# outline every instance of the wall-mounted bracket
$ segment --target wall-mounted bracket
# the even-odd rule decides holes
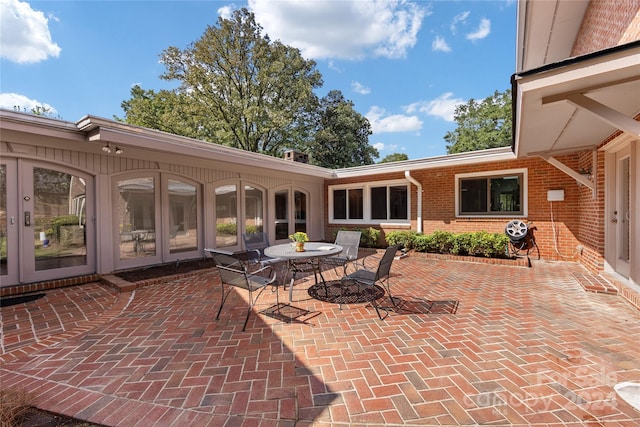
[[[581,174],[577,172],[552,156],[539,154],[541,158],[542,158],[550,164],[576,180],[579,185],[583,185],[591,189],[593,198],[595,201],[597,194],[597,187],[593,174],[597,169],[596,160],[597,162],[597,152],[593,151],[592,170],[592,175]]]

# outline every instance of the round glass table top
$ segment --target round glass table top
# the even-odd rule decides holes
[[[265,248],[264,253],[266,255],[273,258],[285,258],[289,259],[294,258],[302,258],[321,257],[335,255],[341,252],[343,248],[340,246],[332,243],[316,242],[305,242],[304,246],[305,250],[301,252],[296,252],[295,247],[295,243],[291,243],[276,245]]]

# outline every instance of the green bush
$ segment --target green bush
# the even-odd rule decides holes
[[[59,216],[52,219],[51,223],[51,227],[50,231],[46,229],[47,235],[52,234],[56,240],[60,241],[61,237],[61,227],[64,226],[75,225],[79,225],[79,217],[76,215],[62,215],[64,216]]]
[[[437,231],[432,234],[433,238],[433,242],[432,244],[438,253],[451,253],[453,246],[454,234],[450,232],[442,231]]]
[[[415,243],[416,239],[419,234],[415,231],[411,230],[403,231],[394,231],[387,233],[386,238],[386,242],[390,245],[401,244],[404,248],[409,249],[415,248]]]
[[[249,234],[254,233],[261,232],[263,231],[263,227],[261,226],[253,225],[250,225],[246,226],[245,232]]]
[[[222,224],[217,224],[216,229],[218,234],[225,235],[236,235],[237,233],[237,228],[236,224],[232,223],[220,223]]]
[[[419,252],[425,252],[460,255],[462,256],[466,255],[482,257],[501,258],[507,257],[506,248],[509,241],[507,236],[501,233],[489,233],[484,231],[460,233],[453,233],[445,231],[437,231],[428,235],[416,233],[413,240],[414,249]],[[401,237],[395,235],[391,237],[396,240]],[[389,233],[388,237],[393,234]]]
[[[356,231],[361,231],[361,238],[360,243],[362,247],[373,248],[378,247],[378,240],[380,236],[380,230],[370,227],[368,228],[360,229],[356,229]]]

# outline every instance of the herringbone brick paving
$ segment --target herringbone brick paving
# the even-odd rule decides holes
[[[392,265],[392,290],[403,302],[382,322],[368,303],[340,306],[309,298],[307,291],[314,279],[303,279],[294,287],[294,301],[280,313],[298,316],[289,323],[264,314],[252,313],[245,332],[241,331],[247,307],[245,294],[233,292],[216,322],[221,287],[214,269],[201,274],[116,295],[106,286],[93,284],[47,292],[47,299],[2,309],[3,349],[0,382],[3,388],[23,388],[34,393],[38,407],[106,425],[128,426],[237,425],[273,426],[538,424],[543,425],[577,425],[591,422],[609,425],[635,425],[640,423],[640,413],[618,398],[612,386],[620,381],[640,381],[640,314],[617,296],[585,292],[575,278],[588,273],[576,264],[535,262],[532,268],[440,261],[413,254]],[[264,311],[275,303],[274,293],[264,294],[254,311]],[[337,279],[336,271],[327,271],[327,280]],[[280,302],[287,301],[287,293],[280,290]]]

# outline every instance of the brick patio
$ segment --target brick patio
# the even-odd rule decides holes
[[[246,311],[245,295],[233,292],[216,322],[220,291],[216,270],[205,270],[198,275],[118,293],[111,286],[95,283],[47,291],[45,296],[32,302],[2,308],[0,383],[4,389],[21,388],[33,393],[37,407],[101,424],[123,426],[322,426],[522,424],[561,425],[592,423],[626,426],[640,424],[640,413],[618,397],[612,387],[621,381],[640,381],[640,312],[615,294],[586,291],[579,281],[589,280],[589,273],[577,264],[534,262],[531,268],[440,260],[414,253],[392,264],[392,291],[404,300],[403,310],[395,310],[382,322],[368,304],[340,306],[311,299],[307,292],[313,278],[302,279],[294,289],[294,301],[280,313],[298,317],[288,323],[268,315],[252,313],[245,332],[241,331]],[[266,311],[276,300],[271,292],[261,298],[255,311]],[[287,294],[280,289],[280,302],[287,302]],[[325,277],[336,280],[334,270]]]

